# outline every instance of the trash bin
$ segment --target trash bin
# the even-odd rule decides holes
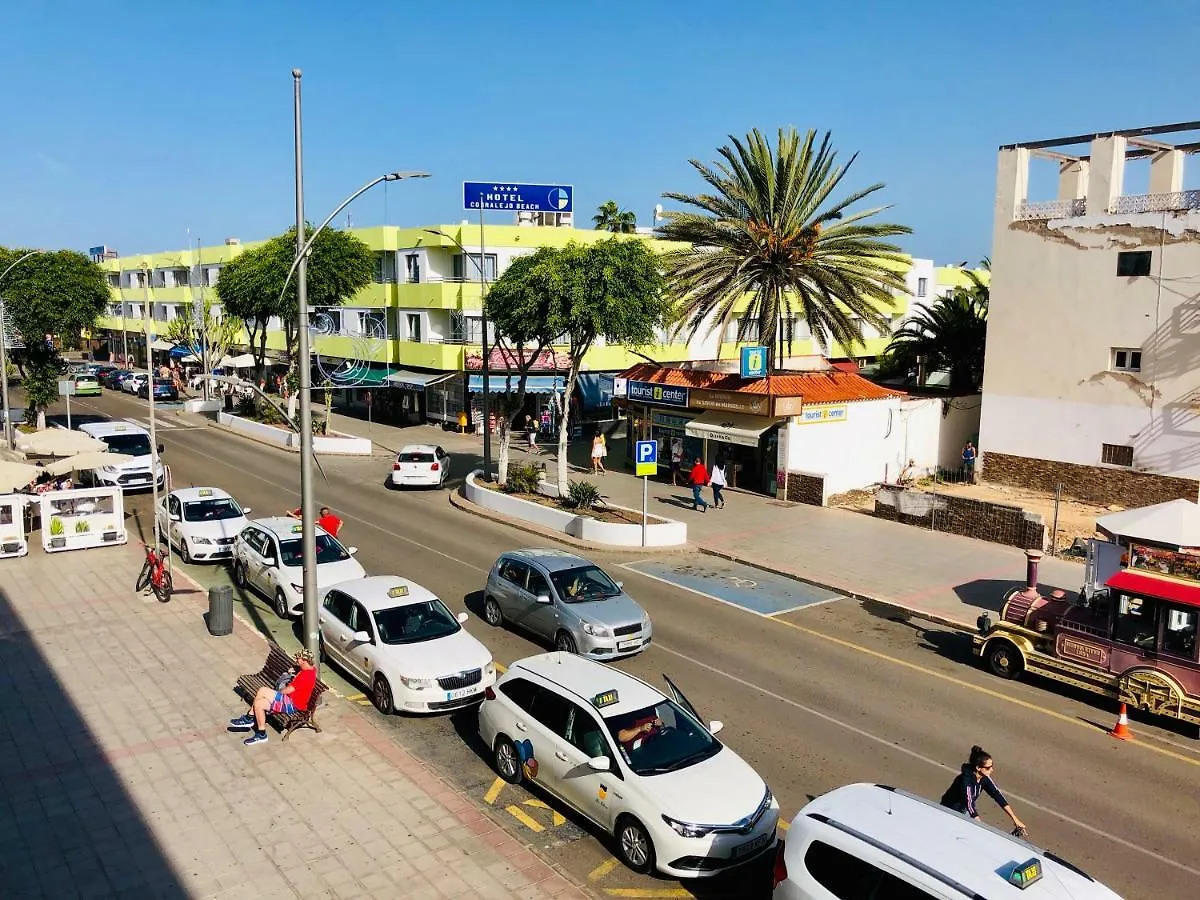
[[[210,588],[208,593],[209,605],[207,624],[210,634],[216,636],[223,636],[231,634],[233,626],[233,596],[232,587],[227,584]]]

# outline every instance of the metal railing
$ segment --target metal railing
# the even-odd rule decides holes
[[[1048,201],[1031,203],[1027,202],[1021,204],[1016,213],[1016,220],[1043,220],[1084,216],[1086,212],[1086,200],[1081,198],[1076,199]]]
[[[1128,214],[1133,213],[1183,211],[1200,209],[1200,190],[1188,190],[1179,192],[1125,196],[1114,199],[1112,212]]]

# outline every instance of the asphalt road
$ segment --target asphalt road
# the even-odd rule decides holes
[[[646,607],[654,621],[656,642],[649,651],[618,665],[653,683],[668,673],[705,717],[726,723],[720,738],[755,766],[774,790],[788,821],[808,799],[847,782],[876,781],[939,798],[972,744],[982,744],[996,759],[996,779],[1032,832],[1031,837],[1129,898],[1195,898],[1200,884],[1200,812],[1195,787],[1200,770],[1200,742],[1187,729],[1134,721],[1137,742],[1123,743],[1106,736],[1114,712],[1098,699],[1048,684],[1000,681],[973,665],[968,636],[895,618],[848,599],[803,595],[792,605],[777,598],[785,588],[700,555],[665,555],[657,559],[599,552],[592,554]],[[472,612],[471,629],[503,664],[544,649],[520,634],[491,629],[480,619],[480,589],[490,564],[503,549],[544,544],[546,540],[454,510],[443,491],[392,493],[384,485],[389,460],[381,453],[370,459],[322,459],[327,481],[317,483],[317,502],[332,506],[345,521],[343,537],[370,573],[401,573],[436,591],[452,609]],[[424,719],[393,717],[395,738],[488,808],[497,820],[604,896],[765,896],[766,869],[700,885],[636,877],[621,867],[587,825],[538,804],[545,799],[508,786],[498,788],[469,714]],[[262,516],[298,506],[298,459],[294,456],[210,427],[178,427],[187,420],[168,413],[159,434],[177,485],[219,485]],[[73,414],[102,413],[145,421],[144,402],[108,393],[101,399],[74,401]],[[263,630],[294,643],[298,628],[276,618],[264,601],[239,597],[239,612]],[[205,586],[228,578],[223,570],[211,566],[186,569]],[[357,688],[334,678],[341,692],[376,716]],[[149,499],[143,494],[128,505],[149,526]],[[992,825],[1006,826],[1004,813],[989,805],[983,815]]]

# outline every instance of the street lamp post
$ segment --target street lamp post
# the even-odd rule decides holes
[[[14,450],[14,439],[10,417],[10,413],[7,368],[7,354],[9,335],[7,309],[4,300],[0,297],[0,383],[2,383],[2,400],[4,423],[4,433],[5,441],[9,450]],[[0,285],[16,266],[42,251],[34,250],[26,253],[9,265],[0,276]]]
[[[481,286],[481,374],[482,378],[481,425],[483,432],[483,469],[485,482],[491,482],[491,432],[489,424],[489,405],[490,401],[489,388],[490,363],[488,343],[488,323],[486,303],[487,281],[484,269],[484,250],[481,239],[479,258],[477,259],[467,252],[461,241],[437,229],[423,229],[427,233],[445,238],[453,242],[460,250],[466,258],[474,259],[480,276]]]
[[[154,547],[159,548],[161,539],[157,514],[159,493],[157,476],[160,462],[157,443],[154,386],[155,378],[152,356],[152,339],[151,327],[153,318],[152,309],[151,280],[152,270],[147,259],[142,264],[144,279],[144,299],[145,303],[143,319],[145,332],[146,350],[149,435],[151,453],[152,519],[153,523]],[[168,541],[167,565],[170,570],[170,554]]]

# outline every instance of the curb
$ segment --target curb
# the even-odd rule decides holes
[[[450,491],[448,495],[450,504],[461,511],[501,524],[581,549],[617,553],[627,553],[641,555],[656,555],[684,553],[698,548],[690,543],[676,546],[660,547],[630,547],[589,542],[518,519],[509,518],[479,506],[466,499],[457,491]]]
[[[903,614],[908,617],[927,621],[947,627],[957,631],[974,634],[977,630],[974,626],[952,618],[905,605],[893,600],[885,599],[846,589],[842,587],[799,576],[794,573],[772,567],[756,561],[720,550],[702,546],[695,547],[703,554],[720,558],[808,585],[836,593],[848,598],[863,602],[871,602]]]

